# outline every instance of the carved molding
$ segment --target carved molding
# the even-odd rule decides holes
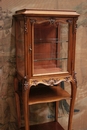
[[[77,29],[77,18],[75,18],[74,21],[74,27],[73,32],[76,33]]]
[[[73,78],[76,84],[77,84],[77,80],[76,75],[78,73],[74,72],[73,73]]]
[[[30,19],[30,23],[34,24],[35,22],[36,24],[36,19]]]
[[[25,91],[26,90],[30,87],[33,86],[37,86],[39,84],[43,84],[47,86],[52,86],[57,85],[62,82],[64,81],[65,82],[72,82],[72,80],[76,81],[74,82],[77,83],[76,76],[75,77],[76,73],[73,73],[73,76],[70,75],[65,77],[61,77],[57,78],[58,77],[50,78],[44,78],[40,79],[42,78],[36,79],[30,79],[28,82],[25,78],[24,83],[23,87]]]
[[[71,19],[67,19],[69,20],[65,20],[70,24],[74,23],[73,22],[73,20]]]
[[[27,90],[29,87],[29,82],[27,80],[26,75],[24,78],[24,85],[23,86],[24,90]]]
[[[27,28],[27,17],[25,17],[24,20],[25,21],[24,24],[24,30],[27,34],[28,29]]]
[[[24,86],[24,90],[27,90],[29,87],[29,85],[27,81],[25,81]]]
[[[30,18],[30,23],[32,24],[36,24],[34,23],[40,24],[48,22],[49,24],[53,24],[57,26],[59,25],[59,23],[67,24],[65,23],[68,22],[64,19],[60,19],[62,20],[58,19],[46,18],[47,19],[40,18],[36,18],[34,19]]]
[[[49,22],[50,20],[50,24],[55,24],[55,19],[50,19]]]
[[[62,81],[69,82],[71,81],[71,76],[66,76],[68,77],[58,78],[51,78],[37,79],[32,79],[29,84],[30,86],[34,85],[35,86],[39,84],[43,84],[49,86],[53,86],[58,84],[62,82]]]
[[[58,84],[59,80],[60,79],[55,78],[57,79],[51,78],[47,80],[47,79],[42,80],[44,84],[51,86],[53,86],[57,84]]]

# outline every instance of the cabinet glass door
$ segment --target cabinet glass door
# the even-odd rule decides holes
[[[41,74],[56,73],[67,72],[68,53],[68,24],[65,20],[60,21],[52,19],[44,22],[36,22],[34,25],[34,74]]]

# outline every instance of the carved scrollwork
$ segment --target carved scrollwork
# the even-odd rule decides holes
[[[24,24],[24,30],[27,34],[28,29],[27,28],[27,17],[25,17],[24,20],[25,21]]]
[[[30,19],[30,23],[32,24],[36,23],[36,19]]]
[[[25,22],[24,28],[24,30],[27,34],[27,24]]]
[[[68,22],[70,24],[74,23],[73,22],[73,20],[72,19],[69,19],[65,21]]]
[[[23,83],[24,90],[27,90],[29,88],[29,84],[26,78],[26,75],[24,78],[24,85]]]
[[[58,79],[60,78],[51,78],[47,79],[49,78],[45,79],[39,80],[41,79],[37,80],[35,79],[30,82],[30,86],[34,85],[35,86],[39,84],[43,84],[49,86],[53,86],[58,84],[63,81],[68,82],[70,82],[71,78],[70,80],[70,76],[62,78]]]
[[[29,86],[27,81],[25,81],[24,86],[24,90],[27,90]]]
[[[34,19],[30,18],[30,23],[33,24],[38,23],[36,24],[48,23],[52,25],[53,24],[56,26],[58,26],[60,22],[61,23],[66,24],[66,22],[70,22],[71,23],[72,22],[71,18],[70,20],[60,19],[62,20],[58,19],[54,18],[56,19],[53,18],[48,18],[44,19],[40,18],[36,18]]]
[[[31,85],[31,86],[34,85],[35,86],[39,84],[39,81],[37,80],[32,80]]]
[[[42,82],[50,86],[53,86],[58,84],[59,80],[60,79],[56,79],[52,78],[50,79],[46,80],[48,79],[41,80],[44,81]]]
[[[73,32],[76,33],[77,27],[77,18],[75,18],[74,21],[74,27]]]
[[[74,72],[73,73],[73,78],[76,84],[77,84],[77,80],[76,75],[78,73]]]
[[[70,82],[70,77],[66,77],[64,78],[66,82]]]
[[[54,24],[55,23],[55,19],[50,19],[49,22],[50,20],[50,24]]]

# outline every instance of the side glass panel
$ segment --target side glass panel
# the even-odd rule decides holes
[[[58,41],[60,48],[60,49],[58,53],[59,53],[59,59],[56,60],[59,60],[60,64],[60,67],[62,72],[66,72],[68,70],[67,66],[68,68],[68,45],[69,41],[68,36],[68,23],[64,24],[60,23],[60,32],[59,43]]]
[[[24,75],[24,22],[23,21],[19,21],[17,22],[16,31],[16,48],[17,52],[16,50],[17,62],[17,71],[23,75]]]
[[[39,23],[41,24],[35,23],[34,26],[34,74],[41,74],[52,73],[67,72],[67,68],[68,52],[68,23],[66,22],[60,22],[56,21],[53,23],[52,23],[48,21],[49,22]]]

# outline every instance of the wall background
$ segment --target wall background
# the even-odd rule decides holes
[[[80,13],[80,16],[78,20],[77,38],[76,51],[76,67],[78,86],[77,91],[77,95],[76,99],[74,116],[73,121],[73,130],[87,130],[87,121],[86,123],[87,117],[87,67],[87,0],[37,0],[0,0],[0,130],[17,130],[17,122],[16,118],[17,118],[16,114],[15,103],[14,86],[13,81],[15,73],[15,48],[14,37],[14,33],[12,29],[12,16],[16,10],[24,8],[35,8],[56,9],[73,9]],[[31,124],[41,122],[48,121],[53,119],[53,104],[44,104],[41,106],[39,105],[31,107],[30,115],[31,119]],[[60,115],[59,116],[59,120],[65,128],[67,127],[68,111],[67,113],[66,109],[62,106],[59,111]]]

